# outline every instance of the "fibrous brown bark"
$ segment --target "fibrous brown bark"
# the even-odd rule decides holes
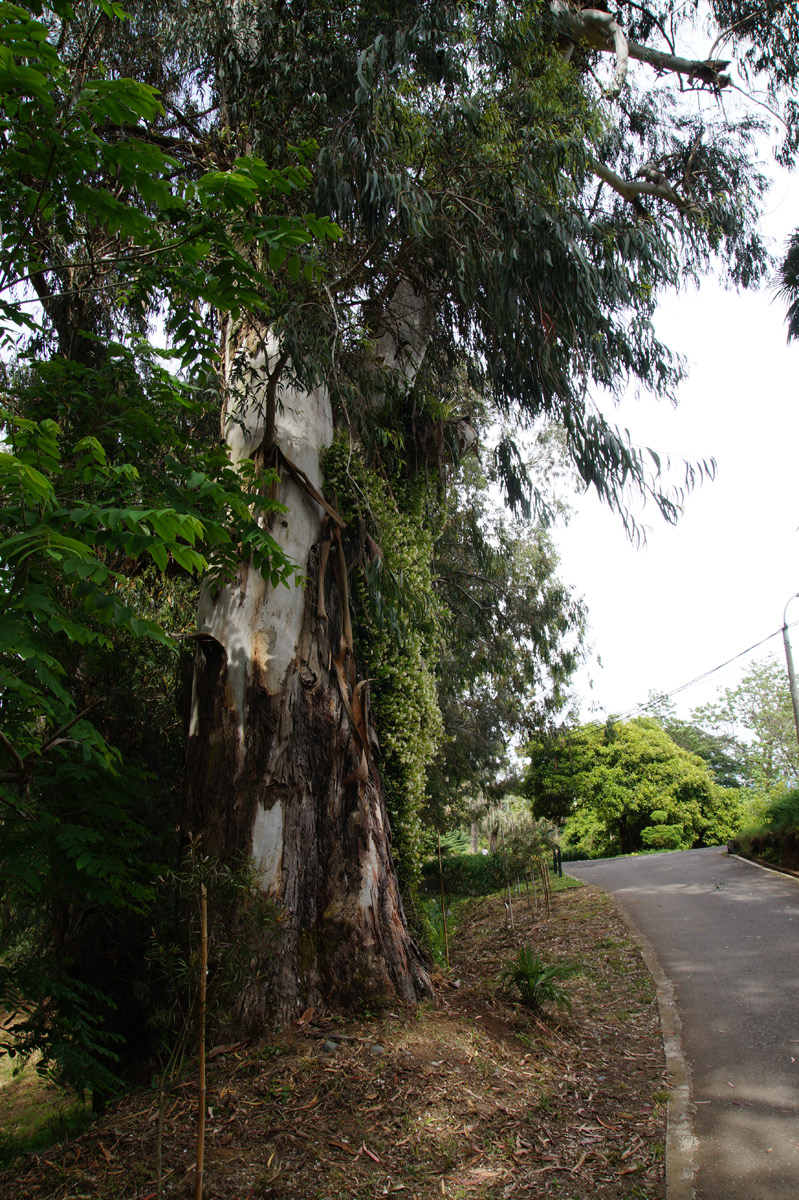
[[[324,589],[327,620],[317,616],[315,600],[320,556],[318,544],[309,563],[310,579],[304,594],[304,617],[298,652],[280,692],[271,695],[263,672],[256,665],[244,694],[247,722],[243,749],[232,712],[227,651],[216,639],[200,639],[197,652],[195,687],[198,708],[189,744],[185,819],[186,831],[201,835],[204,851],[226,857],[235,851],[253,854],[261,868],[264,888],[275,900],[275,928],[269,931],[269,959],[259,965],[262,977],[243,1000],[243,1017],[252,1025],[273,1016],[286,1017],[313,1003],[345,1007],[382,996],[398,996],[409,1003],[429,992],[430,985],[418,951],[408,933],[391,855],[391,840],[379,773],[372,757],[367,763],[366,778],[358,778],[363,752],[343,702],[333,660],[340,649],[341,609],[333,562],[328,564]]]
[[[349,618],[347,581],[356,547],[319,501],[322,485],[319,456],[333,435],[329,399],[323,388],[309,393],[284,381],[272,406],[276,369],[283,370],[286,360],[264,339],[248,337],[237,331],[238,344],[228,356],[228,411],[223,423],[234,462],[261,453],[265,429],[274,420],[272,452],[282,480],[276,494],[288,511],[274,520],[270,532],[304,573],[306,583],[274,588],[244,563],[237,578],[214,594],[206,587],[200,606],[187,748],[184,834],[200,838],[203,852],[225,858],[243,854],[254,861],[263,891],[273,900],[274,919],[265,939],[265,952],[241,1001],[241,1018],[252,1027],[274,1018],[287,1019],[312,1003],[341,1008],[387,999],[411,1002],[430,992],[430,981],[405,919],[391,852],[391,837],[376,757],[377,739],[369,718],[366,681],[359,680]],[[397,370],[396,345],[392,339],[381,357]]]

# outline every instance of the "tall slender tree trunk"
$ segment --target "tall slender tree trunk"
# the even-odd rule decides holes
[[[387,997],[411,1002],[431,991],[423,960],[409,933],[398,888],[382,786],[375,756],[377,742],[369,715],[366,682],[359,678],[348,608],[348,570],[357,551],[352,535],[318,502],[322,487],[320,459],[334,432],[327,389],[308,391],[285,383],[285,364],[277,349],[240,332],[229,336],[227,411],[222,421],[234,461],[258,455],[275,464],[281,477],[276,497],[287,510],[272,520],[271,533],[305,577],[304,581],[274,588],[245,563],[235,580],[216,593],[206,586],[200,602],[187,748],[184,833],[201,837],[203,851],[226,858],[238,852],[253,857],[263,891],[274,900],[274,921],[266,934],[263,958],[241,1000],[241,1018],[252,1027],[274,1018],[288,1019],[310,1003],[346,1007]],[[396,364],[386,343],[381,359]]]

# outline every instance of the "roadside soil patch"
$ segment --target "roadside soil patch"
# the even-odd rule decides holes
[[[654,984],[610,899],[588,886],[556,894],[552,916],[538,919],[525,907],[515,907],[515,930],[509,929],[501,896],[461,902],[449,970],[437,976],[437,1000],[409,1014],[399,1010],[349,1021],[311,1011],[292,1027],[259,1044],[212,1049],[209,1065],[204,1196],[211,1200],[330,1200],[395,1196],[409,1200],[556,1197],[566,1200],[666,1197],[664,1163],[666,1093]],[[0,1196],[23,1200],[156,1200],[158,1101],[153,1091],[133,1093],[74,1141],[20,1159],[0,1176]],[[548,961],[577,960],[585,971],[568,982],[574,1013],[536,1017],[498,989],[497,977],[505,962],[529,943]],[[188,1074],[168,1093],[162,1114],[162,1194],[164,1198],[194,1196],[196,1081]]]

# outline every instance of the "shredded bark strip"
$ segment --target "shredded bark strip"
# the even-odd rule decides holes
[[[664,1162],[666,1089],[654,985],[609,898],[587,887],[554,895],[552,916],[538,920],[523,906],[516,907],[514,932],[507,928],[502,897],[465,902],[458,911],[449,972],[436,978],[436,1003],[347,1020],[308,1010],[292,1027],[257,1045],[217,1047],[208,1054],[204,1197],[231,1200],[329,1200],[398,1196],[410,1200],[557,1197],[562,1199],[665,1198]],[[22,1160],[0,1176],[0,1196],[23,1200],[156,1200],[157,1095],[133,1093],[76,1140]],[[498,989],[498,972],[523,944],[531,944],[547,961],[578,960],[585,970],[567,983],[574,1005],[573,1015],[533,1014]],[[193,1196],[197,1081],[187,1076],[167,1095],[163,1116],[163,1198]]]

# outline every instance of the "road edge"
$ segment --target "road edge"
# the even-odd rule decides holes
[[[784,879],[794,880],[793,882],[799,884],[799,880],[795,875],[790,872],[773,868],[762,863],[742,856],[732,851],[727,851],[727,856],[736,859],[740,862]]]
[[[672,983],[663,970],[652,945],[636,924],[622,903],[615,897],[611,897],[637,946],[655,983],[669,1090],[667,1111],[666,1154],[666,1200],[694,1200],[695,1194],[694,1182],[696,1141],[692,1124],[691,1081],[690,1071],[682,1050],[681,1025]]]

